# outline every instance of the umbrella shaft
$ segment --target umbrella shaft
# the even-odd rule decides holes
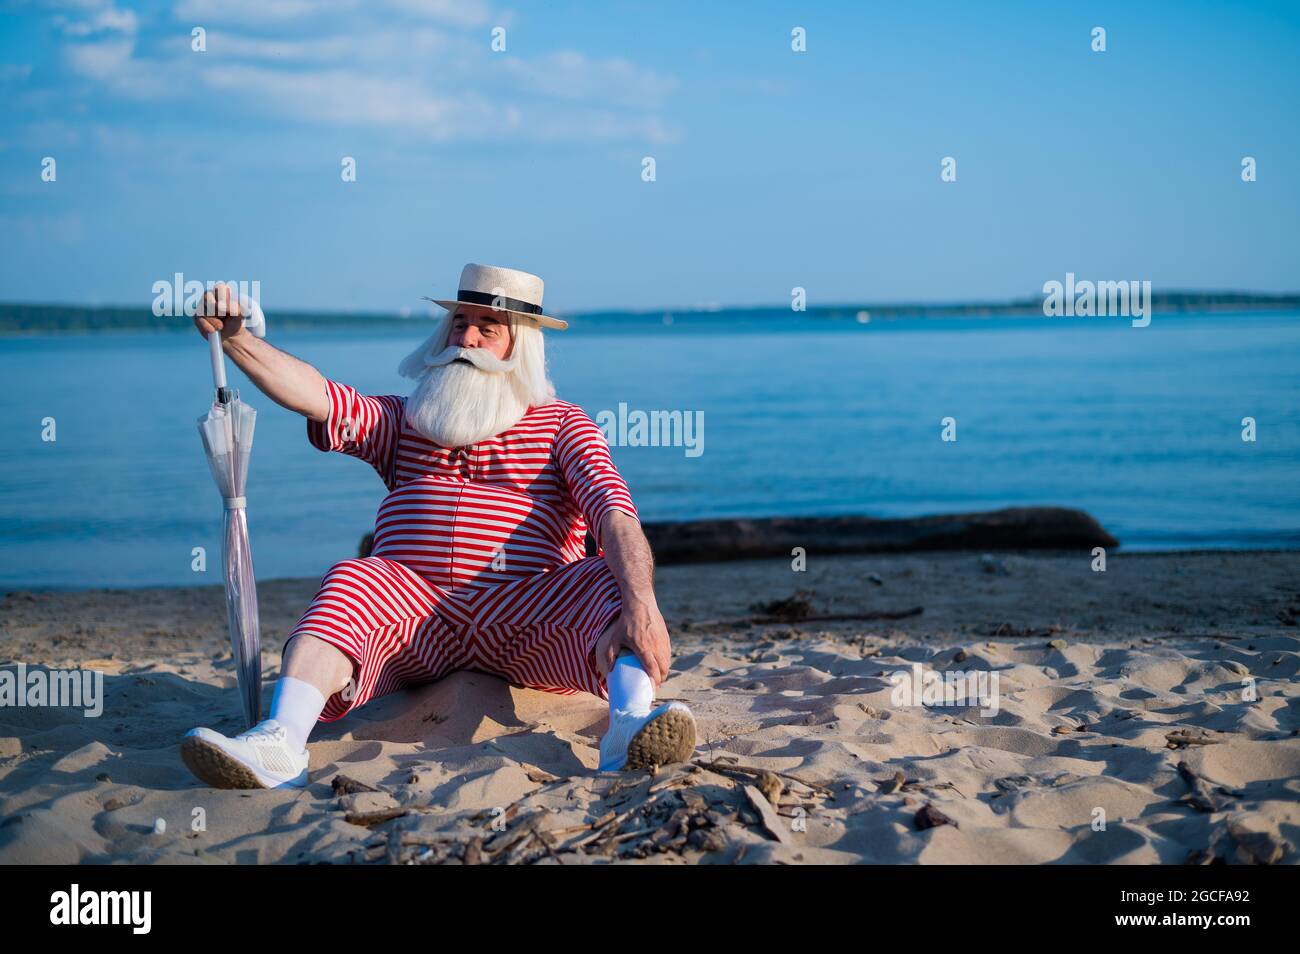
[[[227,384],[224,361],[219,331],[212,331],[207,334],[214,385],[220,394],[227,391]],[[222,399],[222,403],[228,403],[228,397]]]

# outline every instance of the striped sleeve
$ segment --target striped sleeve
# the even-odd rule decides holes
[[[639,520],[639,515],[632,501],[628,487],[613,463],[607,442],[601,430],[580,407],[575,406],[567,412],[558,429],[554,445],[554,455],[569,492],[583,515],[588,528],[599,545],[602,520],[613,510],[619,510]]]
[[[377,396],[364,396],[350,386],[325,379],[329,408],[327,420],[319,423],[308,418],[307,425],[308,440],[321,451],[335,451],[364,460],[372,466],[387,483],[392,472],[405,400],[397,395]]]

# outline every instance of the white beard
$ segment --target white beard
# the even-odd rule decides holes
[[[447,448],[467,446],[491,438],[513,427],[528,410],[528,401],[520,395],[514,380],[518,359],[501,360],[479,348],[461,348],[450,346],[428,362],[429,367],[406,402],[405,419],[412,428],[434,443]],[[455,360],[462,357],[471,363]]]

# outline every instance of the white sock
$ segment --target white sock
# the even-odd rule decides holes
[[[634,653],[625,653],[620,655],[606,680],[611,710],[622,710],[638,715],[647,715],[651,711],[654,701],[655,690],[653,682]]]
[[[288,741],[294,751],[300,751],[305,747],[307,739],[325,706],[326,699],[317,688],[306,682],[293,677],[281,676],[276,684],[269,718],[279,722],[286,730]]]

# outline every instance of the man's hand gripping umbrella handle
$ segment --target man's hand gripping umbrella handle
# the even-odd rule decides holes
[[[224,404],[229,402],[229,396],[220,331],[214,330],[207,333],[214,386],[218,394],[218,400]],[[266,329],[265,316],[257,302],[241,294],[238,299],[240,313],[243,318],[244,327],[256,337],[264,338]]]

